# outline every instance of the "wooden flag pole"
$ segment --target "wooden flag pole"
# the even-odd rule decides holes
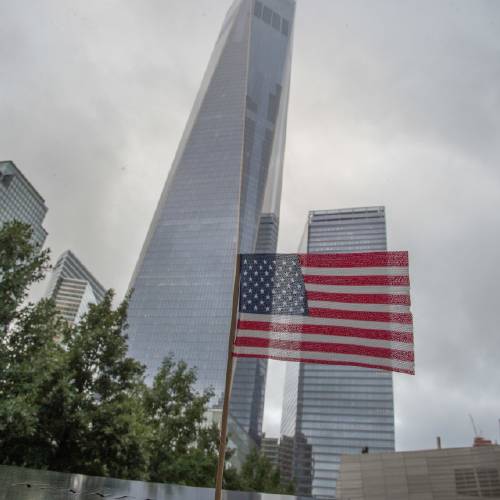
[[[228,356],[226,370],[225,388],[222,417],[221,421],[220,436],[219,453],[216,480],[215,500],[221,500],[222,492],[226,447],[228,418],[229,414],[229,404],[232,386],[233,370],[233,363],[234,359],[232,351],[235,338],[237,322],[239,294],[240,266],[240,255],[237,254],[233,293],[233,302],[229,340],[228,347]]]

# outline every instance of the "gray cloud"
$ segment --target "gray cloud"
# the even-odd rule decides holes
[[[473,437],[467,413],[472,413],[486,436],[498,440],[500,353],[498,319],[500,176],[498,165],[500,154],[500,5],[492,0],[422,1],[303,0],[298,2],[280,242],[281,251],[295,251],[309,210],[383,204],[387,207],[390,248],[410,250],[416,337],[417,376],[395,376],[398,449],[431,447],[439,434],[447,446],[468,445]],[[106,285],[124,293],[229,1],[181,0],[138,2],[122,0],[68,2],[57,0],[41,2],[0,0],[0,159],[13,159],[46,198],[50,211],[47,218],[48,242],[56,255],[67,248],[72,248]],[[266,430],[278,433],[283,363],[271,363],[266,413]]]

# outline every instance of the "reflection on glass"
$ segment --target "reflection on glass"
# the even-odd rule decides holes
[[[129,310],[129,343],[131,355],[146,365],[149,381],[165,356],[171,353],[198,369],[198,388],[213,387],[215,391],[214,406],[220,405],[224,387],[227,347],[232,301],[233,278],[238,244],[241,252],[276,251],[291,60],[291,38],[277,23],[286,20],[288,27],[293,26],[294,0],[271,0],[255,3],[251,0],[237,0],[227,15],[154,217],[131,283],[134,293]],[[261,429],[267,363],[260,360],[246,360],[237,363],[230,412],[253,438],[258,439]]]

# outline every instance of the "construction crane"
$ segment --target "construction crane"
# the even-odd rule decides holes
[[[476,437],[479,437],[481,433],[481,430],[478,431],[478,429],[473,418],[471,414],[469,414],[469,418],[470,418],[474,433],[475,438]]]

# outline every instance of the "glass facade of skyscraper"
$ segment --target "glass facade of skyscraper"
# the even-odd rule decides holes
[[[355,367],[343,366],[289,363],[287,367],[281,431],[283,435],[295,438],[294,448],[293,471],[299,495],[312,495],[318,498],[335,498],[336,482],[338,476],[341,453],[360,453],[365,447],[378,452],[394,450],[393,378],[390,372]],[[386,234],[385,211],[383,207],[360,208],[310,212],[304,239],[305,249],[310,253],[335,253],[381,251],[386,250]]]
[[[215,390],[214,405],[220,404],[224,387],[236,252],[254,252],[258,244],[261,251],[275,251],[278,224],[289,88],[292,42],[292,32],[295,4],[294,0],[236,0],[227,14],[151,225],[131,282],[134,292],[129,309],[129,353],[146,365],[149,379],[153,376],[165,356],[170,353],[198,369],[198,389],[211,387]],[[231,413],[251,436],[258,439],[262,421],[266,363],[259,360],[237,362],[231,404]]]
[[[47,211],[47,207],[42,197],[16,166],[12,161],[0,161],[0,226],[7,222],[15,220],[31,225],[33,232],[32,241],[42,247],[48,234],[42,225]]]

